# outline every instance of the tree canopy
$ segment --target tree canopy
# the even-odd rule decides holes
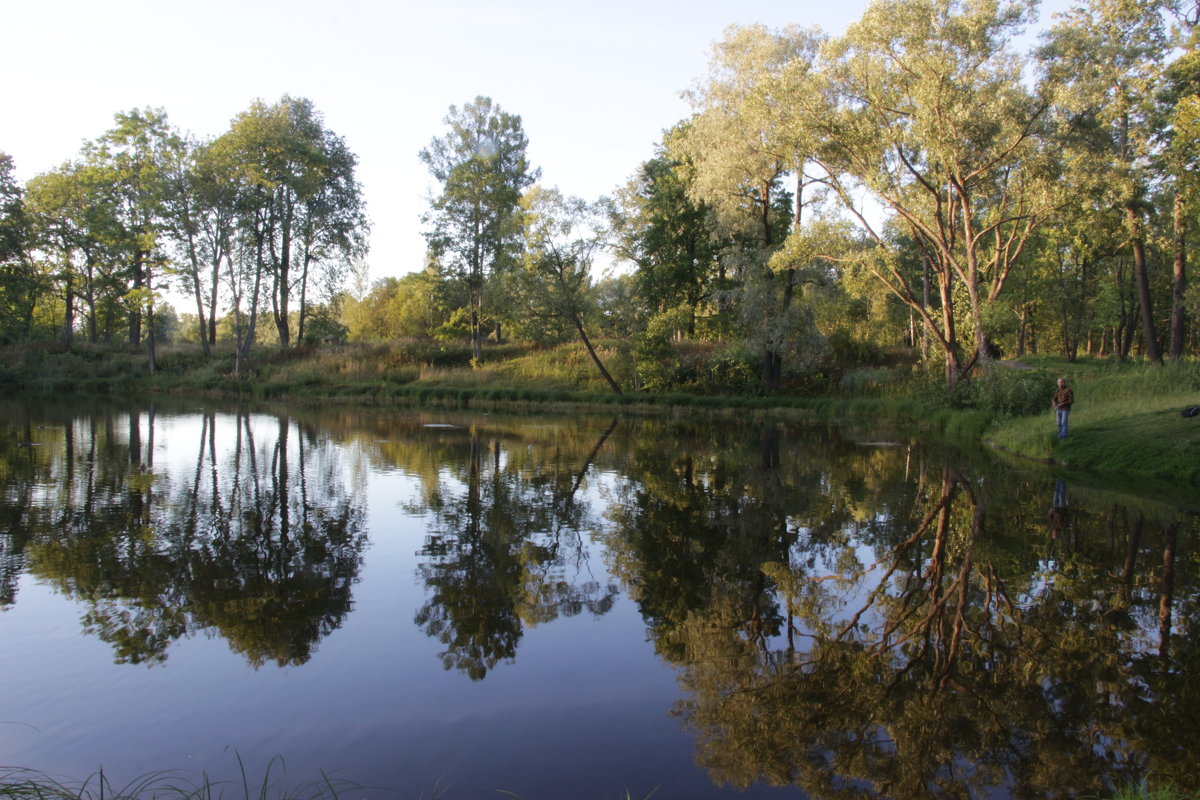
[[[12,156],[0,154],[0,341],[126,339],[147,347],[151,368],[163,288],[172,287],[194,307],[194,337],[207,352],[225,335],[243,359],[260,336],[264,317],[281,348],[337,330],[356,340],[426,339],[469,343],[475,364],[483,362],[485,341],[504,342],[504,332],[539,344],[578,336],[601,367],[601,351],[620,356],[610,384],[663,390],[708,385],[757,392],[803,391],[814,377],[886,359],[920,362],[952,389],[984,373],[1002,353],[1055,352],[1161,360],[1196,354],[1200,335],[1192,322],[1200,301],[1187,279],[1187,254],[1196,236],[1200,76],[1195,15],[1169,0],[1083,0],[1044,26],[1036,45],[1018,50],[1038,8],[1027,0],[876,0],[840,35],[803,27],[732,26],[714,46],[708,71],[685,94],[693,111],[670,128],[608,198],[577,199],[540,187],[522,118],[484,95],[448,110],[443,127],[417,155],[433,181],[423,222],[426,252],[404,268],[411,276],[366,282],[367,218],[355,154],[308,99],[255,100],[216,138],[196,139],[176,131],[161,108],[132,109],[63,164],[19,185]],[[306,324],[314,313],[323,321],[311,337]]]

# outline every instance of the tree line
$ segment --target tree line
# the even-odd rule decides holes
[[[316,298],[340,287],[365,254],[368,226],[354,155],[341,137],[329,130],[310,100],[285,96],[272,105],[258,100],[234,118],[225,134],[204,141],[179,133],[161,109],[145,108],[116,114],[113,128],[85,144],[77,157],[18,186],[12,157],[0,152],[0,192],[3,196],[0,290],[0,342],[18,342],[57,336],[69,344],[79,335],[92,342],[120,340],[147,348],[151,372],[155,367],[157,315],[165,310],[160,292],[169,284],[194,300],[194,337],[207,355],[218,338],[218,320],[225,320],[235,344],[238,367],[256,340],[260,318],[268,315],[282,347],[302,339]]]
[[[1049,352],[1162,360],[1196,353],[1200,341],[1193,323],[1200,298],[1186,280],[1187,252],[1195,236],[1200,120],[1200,6],[1183,0],[1087,0],[1055,18],[1024,52],[1019,36],[1037,20],[1034,0],[876,0],[840,37],[801,27],[733,26],[715,46],[709,71],[687,94],[694,111],[670,129],[630,179],[609,197],[587,202],[541,184],[520,119],[485,96],[449,109],[444,128],[419,154],[436,186],[422,220],[427,246],[424,268],[352,294],[343,282],[363,253],[367,229],[351,155],[306,100],[255,105],[213,142],[190,146],[171,133],[160,113],[120,115],[115,129],[85,148],[80,160],[20,187],[5,177],[1,336],[12,342],[35,334],[36,308],[57,307],[66,337],[79,325],[96,339],[127,323],[132,341],[154,308],[152,280],[170,274],[196,296],[195,331],[208,352],[220,318],[242,354],[253,341],[258,308],[270,309],[282,347],[304,337],[315,285],[333,290],[321,310],[323,337],[377,340],[424,338],[469,342],[475,362],[483,361],[485,341],[578,339],[613,390],[622,389],[605,365],[609,356],[632,360],[635,389],[672,388],[707,376],[751,376],[757,390],[778,390],[821,363],[871,363],[890,351],[918,354],[953,388],[1004,354]],[[606,260],[627,268],[598,275]]]

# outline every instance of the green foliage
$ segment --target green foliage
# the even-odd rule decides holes
[[[611,208],[611,225],[616,241],[616,255],[637,267],[632,279],[642,305],[648,308],[686,305],[695,316],[717,289],[720,244],[713,229],[712,211],[706,204],[692,199],[694,166],[668,155],[666,142],[680,134],[681,128],[667,134],[656,156],[643,164],[634,178],[618,192],[616,202]]]
[[[229,131],[210,145],[211,160],[218,171],[216,178],[235,186],[237,218],[242,247],[236,247],[226,282],[235,316],[256,313],[263,287],[269,289],[271,315],[281,346],[292,345],[292,301],[316,297],[320,289],[332,296],[365,250],[367,223],[355,171],[357,159],[342,139],[325,127],[323,117],[310,100],[286,95],[273,105],[258,100],[233,120]],[[250,349],[249,331],[237,326],[238,345],[244,356]]]
[[[432,257],[442,275],[465,285],[475,359],[481,358],[485,315],[484,301],[487,284],[515,267],[519,253],[520,227],[516,210],[523,190],[535,182],[539,172],[529,166],[526,153],[528,142],[519,116],[505,112],[489,98],[480,96],[460,108],[452,105],[445,120],[446,132],[418,154],[442,189],[423,218],[427,227],[425,234]]]
[[[522,268],[509,283],[512,305],[518,319],[514,326],[529,338],[541,342],[559,342],[576,335],[589,347],[587,331],[595,314],[592,268],[595,256],[602,243],[600,207],[575,197],[565,197],[557,190],[534,185],[523,195],[520,206],[525,248]],[[598,360],[595,365],[603,374],[606,368]]]
[[[1171,785],[1152,787],[1150,780],[1146,779],[1139,782],[1128,783],[1113,793],[1112,800],[1193,800],[1194,796],[1176,789]]]
[[[19,187],[10,156],[0,153],[0,343],[83,337],[91,342],[146,338],[145,314],[158,311],[165,281],[193,297],[182,336],[155,327],[155,337],[201,341],[211,316],[249,354],[249,318],[287,345],[298,318],[310,325],[303,338],[348,341],[471,340],[478,363],[489,334],[556,345],[585,331],[623,340],[616,357],[633,360],[643,388],[740,387],[745,372],[761,376],[767,391],[813,391],[841,380],[850,393],[882,391],[880,380],[848,371],[884,366],[888,349],[920,343],[940,358],[943,379],[969,383],[955,406],[1023,413],[1012,387],[982,390],[963,373],[979,340],[1002,343],[1006,353],[1058,349],[1070,359],[1082,352],[1157,352],[1153,326],[1172,319],[1172,353],[1196,351],[1200,291],[1169,275],[1173,257],[1194,248],[1200,120],[1200,59],[1194,20],[1183,18],[1173,47],[1162,2],[1090,0],[1056,19],[1036,52],[1014,51],[1035,3],[956,0],[878,0],[839,37],[800,27],[733,26],[713,48],[711,69],[688,95],[696,112],[670,129],[612,202],[603,202],[607,231],[592,223],[587,236],[563,236],[560,223],[579,218],[580,204],[544,189],[529,193],[521,220],[520,198],[536,181],[521,120],[483,96],[449,110],[443,130],[419,153],[438,187],[423,220],[428,247],[425,272],[382,280],[342,306],[337,325],[294,308],[344,293],[348,277],[361,275],[367,227],[354,155],[304,97],[254,102],[216,139],[195,142],[172,128],[163,109],[127,110],[71,160]],[[722,341],[721,349],[754,354],[708,369],[674,353],[674,336]],[[594,282],[589,260],[599,235],[631,273]],[[1146,256],[1136,275],[1128,263],[1136,242]]]
[[[1049,397],[1053,392],[1053,382],[1044,375],[1035,371],[1027,371],[993,368],[991,376],[987,378],[977,378],[966,387],[974,395],[969,407],[986,412],[998,418],[1024,416],[1040,413],[1049,406]]]
[[[327,306],[318,306],[313,309],[305,324],[304,339],[304,344],[319,343],[342,343],[347,340],[349,329],[338,320],[332,309]]]
[[[448,297],[448,286],[440,281],[434,272],[428,270],[395,278],[385,278],[375,282],[365,296],[358,299],[348,297],[343,301],[341,321],[347,328],[347,337],[349,341],[370,342],[419,338],[465,339],[469,334],[469,326],[464,322],[463,309],[453,312],[448,311],[447,306],[454,301]]]
[[[673,341],[661,335],[652,337],[649,333],[641,337],[634,351],[634,360],[641,388],[649,392],[680,392],[733,395],[756,395],[762,391],[760,377],[761,359],[752,355],[739,346],[711,342]]]
[[[875,343],[855,338],[850,331],[844,328],[839,328],[828,335],[827,340],[832,361],[841,368],[852,368],[880,364],[883,359],[882,348]]]
[[[878,396],[885,387],[896,384],[897,376],[893,371],[880,367],[861,367],[845,371],[840,381],[840,386],[843,393],[850,396]]]
[[[13,158],[0,151],[0,342],[13,342],[29,337],[34,306],[41,290],[41,281],[29,256],[32,234],[31,220],[26,210],[22,189],[15,180]]]

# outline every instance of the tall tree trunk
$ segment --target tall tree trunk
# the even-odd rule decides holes
[[[87,255],[87,269],[84,297],[87,310],[88,336],[89,342],[94,344],[98,342],[98,317],[95,297],[96,293],[95,268],[92,257]]]
[[[786,317],[794,297],[795,284],[794,282],[795,268],[789,268],[784,273],[785,283],[783,289],[783,296],[779,312],[781,324],[779,330],[783,331],[783,325],[786,325]],[[782,363],[783,359],[782,352],[784,345],[783,336],[781,332],[773,357],[769,384],[768,389],[773,392],[780,388],[782,381]]]
[[[275,304],[276,310],[275,319],[281,347],[287,349],[291,346],[289,311],[290,277],[290,262],[292,245],[291,228],[291,215],[290,210],[285,216],[281,229],[281,251],[279,255],[277,266],[277,285],[275,289]]]
[[[154,303],[153,299],[152,272],[147,267],[146,280],[148,294],[147,307],[147,342],[148,370],[150,375],[154,375],[157,369],[156,352],[156,339],[154,325]]]
[[[774,325],[769,311],[764,324],[767,329],[766,342],[764,346],[763,378],[765,387],[768,392],[775,392],[779,387],[782,370],[782,342],[775,332],[782,327]],[[763,183],[759,189],[759,197],[761,208],[761,221],[763,232],[763,247],[768,253],[774,245],[770,214],[770,183]],[[775,274],[766,266],[766,282],[773,287]],[[790,300],[790,277],[789,286],[785,287],[784,308]],[[767,307],[773,306],[773,288],[768,294]],[[782,322],[782,317],[777,321]]]
[[[207,335],[210,346],[215,346],[217,338],[217,329],[216,312],[219,296],[219,278],[221,257],[219,254],[214,260],[213,266],[211,291],[208,301],[208,330]],[[231,259],[230,255],[226,254],[225,259]]]
[[[482,295],[481,290],[476,296],[472,298],[471,321],[471,332],[472,354],[475,363],[478,364],[482,362]]]
[[[195,237],[189,225],[187,236],[187,247],[192,287],[197,310],[197,322],[199,337],[205,357],[210,356],[210,346],[207,336],[207,324],[202,291],[200,258],[195,243]]]
[[[263,236],[262,232],[256,232],[256,258],[254,280],[246,329],[244,335],[238,343],[239,356],[238,365],[248,356],[256,335],[256,328],[262,279],[265,266],[263,251],[264,247]]]
[[[74,299],[75,295],[69,281],[66,290],[64,305],[64,311],[62,335],[62,339],[65,344],[69,345],[73,343],[74,323]]]
[[[1172,312],[1170,333],[1169,356],[1176,361],[1182,357],[1186,335],[1186,313],[1184,303],[1187,285],[1186,278],[1186,229],[1184,213],[1184,201],[1181,194],[1177,193],[1174,200],[1173,215],[1174,220],[1175,252],[1173,264],[1172,297]]]
[[[140,300],[130,312],[129,317],[129,343],[135,347],[141,344],[141,321]],[[145,284],[143,270],[146,253],[141,250],[136,252],[133,267],[133,287],[135,291],[142,289]]]
[[[1015,357],[1020,358],[1026,354],[1026,342],[1028,323],[1029,310],[1027,304],[1022,304],[1018,313],[1018,321],[1019,319]]]
[[[206,357],[211,354],[211,346],[208,340],[208,323],[206,316],[199,277],[198,266],[195,273],[193,282],[194,286],[194,296],[197,310],[198,330],[203,352]]]
[[[928,255],[922,257],[922,307],[927,313],[932,304],[931,283],[931,274],[930,261]],[[928,357],[931,342],[929,328],[922,324],[922,334],[920,348],[923,357]]]
[[[469,284],[471,311],[471,338],[473,359],[476,365],[482,363],[482,349],[483,295],[485,275],[484,268],[483,232],[479,225],[479,205],[477,201],[476,206],[476,220],[472,244]]]
[[[973,265],[970,274],[970,281],[968,294],[970,298],[972,323],[975,329],[975,339],[976,361],[985,377],[990,376],[991,360],[989,349],[989,342],[982,316],[982,301],[978,284],[978,275],[976,269]]]
[[[297,343],[303,343],[305,336],[305,326],[308,313],[307,300],[307,293],[308,277],[312,259],[311,255],[306,248],[303,258],[303,268],[301,273],[298,323],[296,339]]]
[[[1126,214],[1130,228],[1134,267],[1134,278],[1138,294],[1145,345],[1145,354],[1150,361],[1161,364],[1163,360],[1159,346],[1154,322],[1141,221],[1141,212],[1132,205],[1126,205]]]
[[[1123,361],[1128,360],[1136,333],[1138,315],[1138,311],[1136,307],[1132,307],[1128,312],[1125,320],[1122,325],[1121,331],[1122,331],[1118,347],[1118,360]]]
[[[945,374],[947,387],[953,389],[964,376],[958,351],[953,314],[953,273],[947,268],[945,280],[939,281],[943,320],[943,327],[945,343]]]

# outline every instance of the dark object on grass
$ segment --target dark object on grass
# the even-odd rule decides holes
[[[1181,416],[1186,417],[1193,417],[1200,416],[1200,406],[1192,406],[1185,409],[1181,412]]]

